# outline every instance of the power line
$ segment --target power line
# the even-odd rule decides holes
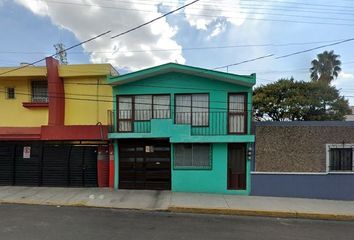
[[[138,29],[147,25],[158,20],[167,16],[171,14],[187,7],[201,0],[195,0],[193,1],[175,9],[164,14],[147,22],[130,29],[119,34],[115,35],[110,38],[114,39],[115,38],[123,35]]]
[[[74,45],[56,53],[49,56],[49,57],[53,57],[61,53],[77,47],[101,37],[111,32],[111,30],[109,30],[86,40]],[[12,72],[17,71],[24,68],[35,65],[36,64],[45,60],[47,58],[42,58],[42,59],[35,61],[31,63],[26,64],[22,66],[0,73],[0,76]]]
[[[264,56],[263,56],[247,60],[240,62],[227,65],[219,67],[213,68],[216,69],[227,68],[227,67],[239,65],[244,63],[251,62],[261,59],[270,57],[274,55],[275,54],[269,54]]]
[[[96,53],[115,53],[113,52],[122,53],[139,53],[154,52],[177,51],[181,51],[179,50],[186,51],[200,50],[221,49],[239,48],[256,47],[282,47],[295,46],[308,45],[324,43],[328,43],[340,41],[344,40],[346,39],[339,39],[335,40],[318,41],[306,42],[300,42],[278,43],[269,43],[251,44],[229,45],[212,46],[196,47],[186,47],[181,49],[177,48],[165,49],[158,49],[142,50],[110,51],[93,51]],[[46,54],[49,52],[32,51],[34,52],[28,51],[1,51],[0,49],[0,54]],[[72,52],[71,50],[70,54],[87,54],[83,52]]]
[[[313,6],[317,7],[315,6],[334,8],[354,9],[354,7],[350,6],[339,6],[335,5],[319,4],[314,4],[303,2],[299,2],[283,1],[265,0],[250,0],[252,1],[247,0],[243,0],[243,2],[254,2],[271,3],[289,4],[298,5]]]
[[[177,11],[195,3],[201,0],[194,0],[194,1],[184,5],[161,16],[144,23],[128,30],[111,37],[111,39],[121,36],[136,30],[151,23],[160,19]],[[81,42],[65,49],[54,54],[50,55],[50,57],[53,57],[61,53],[82,45],[86,43],[101,37],[111,32],[111,30],[110,30],[96,36]],[[0,73],[0,76],[11,72],[15,71],[31,66],[35,65],[35,64],[45,60],[47,58],[43,58],[41,59],[33,62],[11,70]]]
[[[155,11],[137,9],[133,8],[119,7],[111,6],[107,6],[95,4],[77,3],[67,2],[55,1],[51,1],[47,0],[48,3],[61,4],[78,6],[87,7],[97,7],[114,10],[130,11],[145,12],[149,12],[154,13]],[[295,15],[278,13],[256,12],[252,12],[252,15],[271,15],[275,16],[294,17],[301,18],[320,19],[324,20],[345,21],[354,21],[354,19],[333,18],[326,16],[328,17],[309,16],[299,15]],[[194,16],[215,17],[219,17],[234,18],[231,16],[224,16],[205,14],[200,14],[188,13],[188,15]],[[199,9],[203,9],[203,11],[207,11],[214,12],[216,8],[200,8]],[[222,9],[223,12],[227,12],[234,13],[234,11],[233,11],[228,8],[226,9]],[[247,14],[250,12],[246,11],[238,11],[239,13],[243,13]],[[193,9],[198,9],[198,8],[190,8]],[[148,4],[146,4],[152,6],[154,5]]]
[[[311,51],[322,48],[330,46],[332,46],[340,44],[347,42],[353,41],[354,39],[354,38],[349,38],[351,39],[348,39],[337,42],[330,44],[320,46],[313,48],[300,51],[299,51],[292,53],[277,57],[275,58],[278,59],[283,58],[299,54]]]
[[[58,99],[73,100],[81,101],[96,102],[113,103],[117,101],[112,100],[94,99],[86,98],[70,97],[55,95],[51,95],[50,97]],[[187,108],[192,106],[183,105],[167,104],[161,104],[145,103],[139,102],[138,105],[151,105],[160,106],[169,106],[172,108],[179,107],[183,107]],[[228,110],[228,108],[226,107],[207,107],[193,106],[193,108],[197,108],[215,110]],[[32,96],[32,94],[26,93],[17,92],[15,93],[19,95]],[[234,108],[232,110],[252,111],[252,109],[248,109],[246,110],[242,109]],[[119,102],[121,103],[125,103],[132,104],[132,102],[122,101]],[[0,92],[5,93],[7,92],[3,90],[0,90]],[[124,97],[124,95],[117,95],[120,97]],[[245,103],[243,102],[232,102],[235,103]],[[199,102],[207,102],[207,101],[196,101]],[[229,103],[227,102],[221,102],[220,100],[220,103]],[[251,102],[246,104],[251,105]],[[213,101],[209,101],[208,102],[212,102]]]

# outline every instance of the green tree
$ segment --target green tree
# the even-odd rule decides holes
[[[312,81],[316,81],[328,84],[330,84],[333,79],[338,77],[339,74],[341,70],[341,61],[339,60],[340,56],[335,54],[334,54],[333,50],[331,51],[324,51],[324,52],[317,55],[317,59],[314,59],[311,63],[312,67],[310,69],[311,77]]]
[[[338,94],[340,93],[336,88],[316,82],[295,81],[292,77],[291,79],[281,79],[276,82],[255,88],[253,97],[254,115],[255,120],[260,121],[264,120],[281,121],[299,121],[322,120],[344,120],[344,116],[349,113],[349,108],[348,101]]]

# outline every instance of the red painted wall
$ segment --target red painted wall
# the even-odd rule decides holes
[[[60,125],[64,125],[65,103],[64,82],[59,76],[58,68],[59,64],[58,60],[51,57],[46,57],[47,74],[48,88],[49,108],[48,125],[52,125],[56,126]]]

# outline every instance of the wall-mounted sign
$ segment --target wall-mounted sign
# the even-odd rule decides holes
[[[31,156],[31,147],[29,146],[24,146],[23,151],[23,158],[25,159],[29,159]]]
[[[150,152],[154,152],[154,146],[145,146],[145,152],[148,152],[146,153]]]

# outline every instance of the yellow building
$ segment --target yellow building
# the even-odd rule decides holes
[[[58,186],[75,185],[70,183],[70,171],[71,158],[79,158],[82,164],[86,166],[85,160],[91,150],[96,153],[108,145],[107,138],[109,116],[107,112],[113,108],[112,88],[106,82],[107,77],[118,75],[117,71],[109,64],[94,64],[60,65],[56,59],[48,57],[45,66],[1,67],[0,68],[0,175],[8,174],[10,170],[2,167],[8,161],[9,166],[16,166],[27,158],[37,158],[32,161],[41,165],[40,172],[28,181],[25,175],[22,179],[16,179],[17,174],[9,176],[9,184],[50,185],[44,182],[48,182]],[[64,177],[58,175],[50,179],[43,179],[45,164],[50,163],[50,153],[56,152],[56,165],[68,166]],[[52,149],[46,154],[46,149],[48,145],[59,147]],[[65,178],[69,179],[69,182],[60,182]],[[7,158],[8,154],[17,156]],[[5,156],[6,161],[2,160],[1,156]],[[82,181],[79,186],[86,184]],[[30,175],[34,172],[26,172]],[[97,164],[97,161],[91,165]]]

